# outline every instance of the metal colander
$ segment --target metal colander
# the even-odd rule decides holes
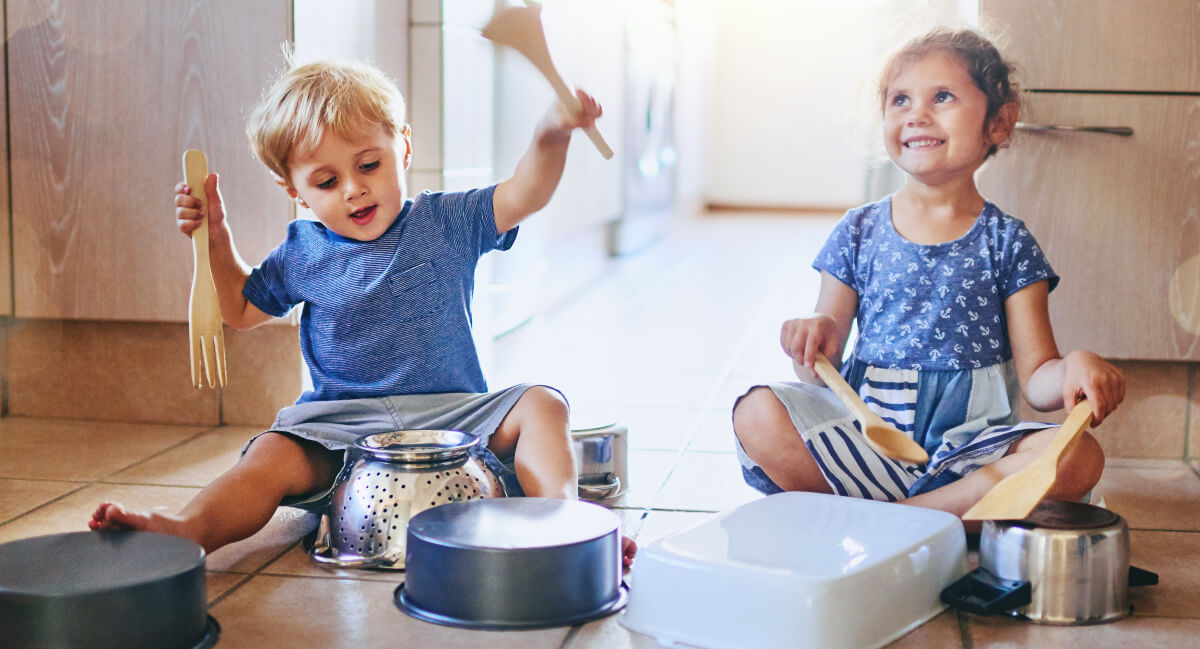
[[[417,513],[438,505],[467,500],[505,496],[505,490],[499,478],[469,451],[479,442],[477,437],[457,431],[425,430],[405,430],[366,436],[358,439],[354,445],[363,454],[339,476],[328,512],[323,516],[310,555],[319,562],[344,567],[404,569],[406,531],[408,520]]]

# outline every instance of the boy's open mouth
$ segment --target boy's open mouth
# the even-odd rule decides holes
[[[370,206],[356,211],[350,214],[350,218],[356,225],[363,226],[371,222],[375,214],[376,206]]]
[[[927,149],[934,148],[943,144],[945,140],[930,138],[916,138],[904,142],[905,148],[912,149]]]

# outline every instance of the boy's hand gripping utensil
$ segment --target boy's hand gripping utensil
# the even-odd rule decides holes
[[[189,308],[189,331],[192,384],[198,388],[203,387],[200,372],[202,363],[209,387],[226,386],[227,374],[221,312],[217,293],[210,266],[208,242],[208,208],[205,190],[205,182],[208,172],[206,156],[201,150],[192,149],[185,152],[183,158],[184,175],[192,196],[201,202],[200,210],[203,215],[197,228],[191,233],[194,256],[194,269]]]
[[[1053,485],[1056,477],[1058,461],[1092,421],[1093,414],[1091,404],[1085,399],[1077,403],[1059,429],[1050,445],[1033,462],[999,482],[962,516],[962,520],[1020,520],[1029,516]]]
[[[548,80],[562,103],[575,112],[582,110],[579,99],[561,77],[550,57],[540,17],[541,7],[538,3],[523,7],[513,7],[499,10],[482,30],[482,36],[496,43],[513,48],[527,58]],[[614,153],[595,126],[583,129],[605,159],[611,159]]]
[[[823,354],[818,352],[814,366],[815,372],[826,384],[859,421],[865,439],[874,450],[890,458],[910,463],[923,464],[929,460],[928,455],[924,449],[903,432],[886,423],[880,416],[872,411]]]

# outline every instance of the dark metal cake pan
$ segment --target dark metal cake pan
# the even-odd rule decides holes
[[[206,649],[215,645],[219,636],[219,624],[206,614],[205,552],[199,545],[181,538],[148,532],[80,532],[26,538],[0,545],[0,636],[6,649],[86,648],[91,649]]]
[[[439,624],[476,629],[528,629],[578,624],[615,613],[624,607],[628,594],[621,582],[622,567],[619,521],[610,510],[590,503],[543,498],[508,498],[458,502],[426,510],[410,520],[407,533],[406,582],[396,589],[395,603],[412,617]]]

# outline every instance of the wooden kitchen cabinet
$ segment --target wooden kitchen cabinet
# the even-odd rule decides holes
[[[1028,88],[1136,92],[1200,92],[1200,4],[1192,0],[1153,0],[1149,2],[1132,2],[1128,0],[980,0],[980,12],[984,28],[996,34],[1003,49],[1016,56]]]
[[[118,2],[11,0],[5,3],[8,62],[8,102],[11,145],[13,276],[15,315],[26,318],[168,321],[185,321],[192,268],[191,243],[175,228],[172,191],[182,175],[180,158],[185,148],[204,148],[212,170],[221,174],[221,187],[240,251],[249,263],[256,263],[281,239],[290,216],[289,201],[250,154],[244,131],[244,116],[282,61],[280,45],[291,36],[291,0],[174,0],[167,2],[132,0]]]
[[[1131,127],[1133,136],[1074,131],[1019,131],[1011,149],[1001,152],[980,171],[980,190],[1004,210],[1026,221],[1063,281],[1050,299],[1051,315],[1060,350],[1086,348],[1112,359],[1200,361],[1200,146],[1200,4],[1193,2],[1126,3],[1110,0],[984,0],[981,4],[982,23],[1008,45],[1008,55],[1025,71],[1022,122],[1043,125]],[[1114,37],[1116,25],[1131,33]]]
[[[9,209],[9,201],[8,160],[7,155],[0,154],[0,316],[12,316],[11,244],[10,239],[10,229],[11,217]],[[0,116],[7,116],[7,104],[4,91],[4,80],[0,79]],[[0,129],[0,152],[7,150],[7,129]],[[0,71],[6,67],[4,48],[0,48]]]
[[[1200,135],[1200,96],[1147,97],[1124,95],[1036,94],[1026,97],[1029,116],[1046,123],[1122,125],[1134,128],[1134,137],[1075,132],[1020,132],[1011,147],[986,165],[980,179],[981,191],[1005,210],[1026,221],[1063,281],[1051,295],[1051,313],[1056,334],[1063,351],[1083,347],[1114,358],[1171,360],[1200,359],[1200,340],[1173,315],[1169,304],[1171,279],[1187,261],[1200,253],[1200,150],[1182,134]],[[1182,267],[1184,286],[1200,287],[1200,264]],[[1200,310],[1200,294],[1185,295],[1187,314]]]

